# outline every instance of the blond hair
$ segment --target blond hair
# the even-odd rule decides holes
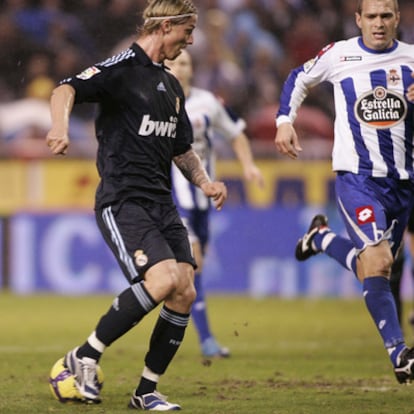
[[[159,28],[162,21],[167,19],[171,20],[171,23],[177,25],[185,23],[190,17],[197,15],[197,9],[191,0],[148,0],[148,3],[142,14],[143,20],[143,25],[137,30],[142,34],[150,34]]]

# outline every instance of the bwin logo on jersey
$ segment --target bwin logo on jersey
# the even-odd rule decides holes
[[[407,112],[407,105],[405,99],[400,95],[394,92],[388,90],[381,86],[375,87],[375,89],[364,94],[356,101],[354,111],[356,118],[364,125],[378,129],[386,129],[397,125],[405,119]]]
[[[170,121],[155,121],[150,119],[150,115],[147,114],[143,116],[141,124],[139,129],[138,134],[142,136],[148,136],[152,135],[164,137],[175,138],[176,134],[177,118],[172,116],[170,117]]]

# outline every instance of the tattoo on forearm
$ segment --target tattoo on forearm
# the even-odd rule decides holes
[[[209,177],[205,169],[202,165],[201,161],[198,155],[192,150],[190,150],[185,153],[178,156],[174,157],[174,161],[177,166],[183,174],[189,181],[197,186],[200,186],[205,183],[210,181]]]

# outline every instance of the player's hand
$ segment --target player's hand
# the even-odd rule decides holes
[[[275,144],[277,149],[281,154],[286,155],[293,159],[297,158],[302,149],[299,143],[297,135],[295,129],[291,123],[283,123],[278,127],[275,139]]]
[[[68,146],[69,146],[69,137],[65,134],[56,134],[52,129],[47,135],[46,139],[46,143],[50,150],[54,155],[66,155]]]
[[[248,182],[252,182],[256,183],[259,187],[260,188],[264,188],[264,179],[262,173],[258,167],[254,164],[247,168],[245,169],[244,174],[245,178]]]
[[[222,207],[224,203],[227,198],[227,188],[223,182],[209,182],[201,185],[201,189],[206,196],[213,199],[215,206],[215,208],[219,211]]]
[[[408,88],[406,95],[407,100],[411,102],[414,102],[414,80],[413,82]],[[414,78],[414,72],[412,72],[411,75],[412,78]]]

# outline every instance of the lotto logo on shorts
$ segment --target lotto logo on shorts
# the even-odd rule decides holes
[[[356,214],[357,220],[359,225],[363,225],[363,224],[375,222],[375,215],[372,206],[364,206],[356,209]]]

